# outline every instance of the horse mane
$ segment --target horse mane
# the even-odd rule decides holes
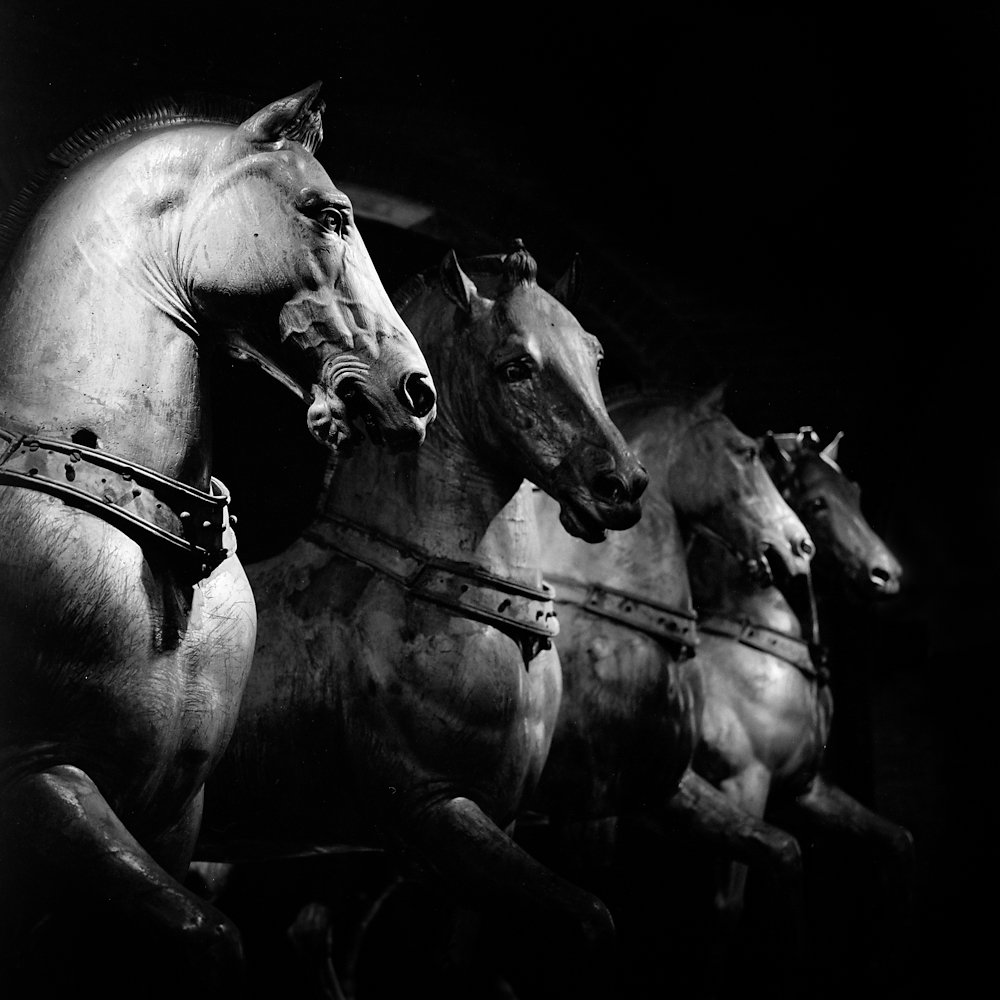
[[[143,131],[150,131],[178,124],[238,124],[253,114],[257,106],[250,100],[195,93],[186,95],[180,100],[166,97],[142,103],[120,113],[105,116],[91,124],[80,128],[48,153],[42,165],[14,197],[0,219],[0,271],[4,267],[10,254],[33,217],[62,174],[98,152]]]
[[[653,405],[659,403],[667,403],[680,406],[693,406],[704,396],[704,390],[699,387],[685,383],[665,382],[653,382],[634,381],[619,384],[603,390],[603,395],[607,410],[635,405]]]
[[[425,269],[408,279],[391,294],[391,300],[397,311],[401,311],[421,295],[440,286],[440,266],[434,266]],[[505,254],[491,254],[460,260],[461,269],[471,278],[478,276],[502,276],[504,271]]]

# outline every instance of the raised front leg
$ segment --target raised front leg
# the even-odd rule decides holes
[[[0,955],[7,996],[33,998],[61,995],[73,983],[90,979],[104,996],[166,996],[222,997],[235,995],[243,962],[237,930],[224,916],[181,886],[133,837],[86,773],[73,766],[61,765],[8,782],[0,799]],[[183,821],[171,840],[182,838]]]
[[[883,818],[839,788],[818,776],[814,781],[809,791],[795,799],[794,811],[811,826],[831,835],[849,837],[869,846],[878,856],[881,862],[890,866],[892,877],[908,903],[912,892],[914,845],[912,835],[903,827]]]
[[[752,972],[755,989],[766,988],[777,996],[796,995],[798,973],[806,956],[804,889],[802,854],[798,841],[789,833],[762,820],[770,788],[770,773],[762,766],[754,764],[726,781],[721,791],[690,769],[684,774],[677,792],[666,805],[665,817],[724,854],[717,864],[715,906],[718,921],[705,946],[703,990],[706,997],[722,997],[736,989],[737,978],[747,974],[743,963],[756,949],[752,943],[763,936],[766,947],[782,951],[782,963]],[[741,921],[744,909],[748,865],[763,868],[771,877],[775,889],[773,942],[769,932]]]
[[[695,772],[688,770],[683,776],[676,793],[666,804],[664,816],[667,821],[749,865],[760,865],[770,872],[791,900],[801,893],[802,857],[798,842],[791,834],[759,819],[735,805],[718,789]]]
[[[825,855],[826,861],[815,869],[815,880],[821,888],[824,909],[837,914],[848,908],[853,916],[848,926],[834,925],[823,932],[827,941],[851,959],[837,969],[845,984],[864,976],[874,995],[894,993],[911,980],[914,958],[913,896],[914,892],[914,844],[908,830],[881,817],[837,787],[817,777],[809,791],[795,799],[788,820],[832,840],[836,850]],[[826,913],[813,914],[811,922],[826,926]]]
[[[458,796],[426,807],[408,830],[410,844],[419,850],[421,856],[464,900],[480,907],[492,917],[501,917],[505,931],[513,931],[512,940],[519,949],[538,950],[549,974],[556,975],[558,996],[608,996],[611,989],[615,934],[611,914],[598,898],[554,874],[515,843],[471,800]]]

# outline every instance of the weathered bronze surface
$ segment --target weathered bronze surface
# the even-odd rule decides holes
[[[525,649],[513,624],[480,614],[488,581],[504,580],[508,593],[494,592],[498,617],[514,591],[545,596],[532,508],[522,482],[528,476],[559,501],[564,528],[591,542],[636,523],[646,474],[607,415],[597,380],[601,347],[558,299],[536,285],[534,260],[520,248],[506,257],[473,260],[465,273],[451,253],[437,272],[414,281],[400,294],[401,314],[418,338],[441,392],[438,418],[420,452],[392,457],[362,449],[338,466],[315,523],[286,553],[251,569],[261,622],[253,668],[230,749],[208,787],[199,857],[232,860],[336,849],[345,845],[400,849],[439,875],[466,899],[551,915],[591,943],[608,942],[612,925],[601,902],[543,868],[504,832],[545,762],[561,689],[558,657],[554,648]],[[439,599],[416,586],[423,567],[433,562],[484,584],[473,608]],[[357,559],[347,555],[344,522],[356,525]],[[532,621],[545,620],[546,603],[530,606]]]
[[[877,855],[900,903],[909,895],[912,864],[912,839],[906,829],[887,821],[831,783],[821,771],[833,713],[833,697],[819,662],[809,671],[797,657],[718,634],[703,634],[693,665],[704,693],[695,768],[744,813],[759,819],[775,809],[797,829],[853,838]],[[901,571],[897,562],[860,513],[859,492],[834,462],[835,450],[822,452],[809,435],[769,435],[762,443],[762,454],[789,502],[807,524],[817,545],[817,561],[824,558],[872,596],[896,591]],[[806,638],[800,616],[777,587],[749,587],[730,554],[710,540],[699,540],[690,553],[689,568],[696,604],[731,622],[749,623],[793,640]],[[795,928],[799,905],[800,854],[768,836],[771,849],[750,852],[776,875],[786,889],[789,923]],[[716,902],[731,915],[742,909],[747,869],[743,863],[727,864]],[[707,818],[711,827],[717,824],[697,795],[681,793],[674,806],[697,825]],[[730,842],[737,857],[744,852],[737,842],[742,833]]]
[[[82,949],[111,990],[116,942],[131,932],[160,945],[170,958],[156,975],[195,985],[227,984],[239,955],[238,938],[226,919],[181,887],[199,824],[202,785],[226,747],[252,655],[256,629],[255,602],[222,513],[207,502],[172,514],[203,517],[204,542],[220,541],[228,555],[193,576],[179,555],[153,544],[160,501],[168,507],[187,490],[209,497],[211,416],[206,404],[208,355],[234,335],[307,401],[307,426],[320,441],[336,446],[354,415],[365,416],[379,439],[396,447],[417,446],[433,413],[434,391],[420,351],[379,282],[351,216],[351,207],[313,155],[321,135],[319,84],[260,109],[239,125],[208,108],[189,112],[169,104],[73,137],[49,158],[53,170],[34,201],[21,205],[22,231],[3,272],[0,293],[0,422],[15,450],[0,493],[0,949],[5,976],[16,977],[18,955],[30,962],[83,937],[97,950]],[[54,441],[45,470],[30,463],[34,438]],[[44,474],[44,479],[87,488],[41,491],[17,480]],[[31,973],[37,991],[62,963],[44,962]],[[91,458],[85,475],[74,468],[74,444]],[[70,912],[71,937],[50,936]],[[104,519],[93,498],[103,496],[116,515]],[[109,457],[106,473],[96,472],[98,453]],[[143,491],[162,488],[167,492],[148,503]]]
[[[722,412],[719,390],[697,400],[662,393],[624,397],[609,409],[628,442],[650,469],[651,487],[645,498],[643,520],[630,532],[614,535],[600,550],[582,546],[556,530],[550,501],[540,496],[537,501],[544,573],[554,581],[562,628],[558,644],[564,675],[562,704],[550,754],[537,795],[527,805],[548,817],[565,840],[562,851],[580,850],[577,865],[600,861],[586,845],[602,852],[609,841],[603,832],[609,822],[638,812],[661,823],[699,740],[702,694],[691,654],[702,647],[680,643],[668,627],[651,628],[646,616],[635,616],[636,604],[664,605],[678,615],[696,617],[686,566],[686,552],[696,531],[719,539],[753,587],[761,576],[761,568],[779,560],[791,575],[807,573],[811,548],[807,532],[773,485],[757,458],[756,443],[738,430]],[[577,592],[597,585],[634,599],[622,601],[617,621],[576,598]]]

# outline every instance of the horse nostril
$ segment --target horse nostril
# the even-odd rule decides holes
[[[432,386],[425,381],[426,377],[423,373],[415,372],[404,377],[399,384],[398,395],[404,406],[415,416],[419,418],[427,416],[434,407],[436,399]]]
[[[891,579],[891,574],[885,569],[881,567],[873,567],[870,572],[870,578],[872,583],[879,589],[885,588],[889,583]]]
[[[622,477],[616,473],[603,473],[596,478],[592,487],[595,496],[608,503],[619,504],[624,502],[628,495],[628,488]]]
[[[816,550],[814,544],[810,539],[806,538],[799,541],[798,546],[798,552],[803,556],[812,556]]]
[[[649,477],[645,468],[640,464],[636,473],[633,479],[633,486],[631,496],[632,500],[637,500],[641,497],[648,485],[649,481]]]

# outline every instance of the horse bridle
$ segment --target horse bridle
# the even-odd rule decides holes
[[[763,551],[757,556],[750,556],[740,550],[731,542],[718,532],[701,522],[695,521],[690,524],[690,532],[687,544],[687,550],[689,554],[696,537],[700,536],[718,545],[727,551],[743,568],[750,580],[762,587],[772,586],[774,582],[774,575],[766,555]]]
[[[698,628],[705,633],[732,638],[744,645],[769,653],[793,665],[809,678],[823,684],[828,682],[827,650],[820,640],[817,608],[811,573],[807,572],[803,574],[804,602],[788,593],[789,586],[787,582],[780,588],[787,600],[795,605],[792,610],[804,624],[805,639],[746,618],[732,616],[716,611],[705,612],[699,619]],[[696,522],[691,525],[688,551],[698,535],[721,546],[742,565],[750,578],[761,587],[775,586],[775,578],[765,554],[758,559],[747,557],[719,533],[703,524]]]

